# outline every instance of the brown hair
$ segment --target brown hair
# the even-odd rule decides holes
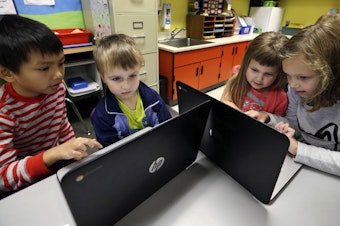
[[[145,63],[142,55],[139,49],[136,44],[132,38],[124,34],[113,34],[100,39],[96,46],[96,48],[93,53],[97,68],[100,74],[103,75],[105,71],[110,69],[112,67],[120,67],[125,70],[132,68],[136,66],[141,66]]]
[[[304,55],[305,64],[312,70],[320,75],[320,83],[318,87],[318,90],[315,95],[305,100],[305,103],[312,105],[311,112],[319,109],[322,107],[329,107],[335,104],[340,98],[340,43],[339,39],[340,35],[340,18],[339,14],[333,15],[328,14],[328,15],[320,17],[316,24],[305,28],[300,31],[293,36],[281,51],[281,57],[284,59],[294,57],[300,54]]]
[[[288,40],[287,37],[277,32],[265,32],[258,36],[251,42],[246,51],[241,65],[239,73],[227,81],[230,88],[229,93],[233,102],[240,108],[241,108],[245,98],[250,89],[250,85],[246,78],[246,73],[250,63],[252,59],[256,61],[260,64],[266,66],[278,66],[278,75],[276,80],[271,86],[272,89],[278,88],[282,88],[286,83],[286,78],[282,70],[282,64],[281,60],[279,56],[279,51]]]

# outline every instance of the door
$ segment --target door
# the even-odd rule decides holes
[[[199,79],[200,69],[201,64],[199,63],[195,63],[189,65],[178,67],[174,69],[174,81],[172,85],[173,89],[173,97],[172,95],[173,100],[177,100],[176,83],[176,81],[180,81],[196,89],[198,89],[199,85],[198,83]]]
[[[242,63],[243,57],[247,48],[249,42],[242,42],[235,44],[234,51],[233,66],[238,65],[240,65]]]
[[[234,45],[230,44],[228,45],[224,45],[223,48],[223,53],[221,59],[220,75],[219,82],[225,81],[231,76],[231,72],[233,65],[233,51]]]
[[[219,68],[220,64],[220,58],[216,58],[214,59],[213,59],[201,62],[200,69],[199,68],[200,72],[199,78],[198,89],[201,90],[207,88],[214,85],[218,83],[219,72],[220,72]]]

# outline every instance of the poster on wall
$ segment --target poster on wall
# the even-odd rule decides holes
[[[55,5],[55,4],[54,0],[24,0],[24,4],[29,5]]]
[[[47,25],[49,28],[54,29],[79,28],[84,28],[84,23],[82,9],[81,5],[80,0],[17,0],[13,0],[18,14],[25,17],[41,22]]]
[[[13,1],[14,0],[0,0],[0,15],[17,14]]]

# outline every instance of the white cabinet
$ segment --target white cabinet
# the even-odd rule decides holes
[[[158,46],[157,42],[158,28],[158,0],[82,0],[86,29],[90,30],[94,34],[104,34],[108,27],[111,33],[123,33],[132,37],[140,49],[144,57],[145,64],[141,71],[141,80],[149,86],[159,92]]]
[[[113,4],[112,5],[116,13],[152,13],[157,12],[158,8],[158,2],[157,4],[156,0],[124,0],[124,2],[121,1],[123,0],[113,0],[112,2]]]
[[[154,72],[158,74],[158,72],[156,72],[156,68],[155,66],[157,63],[157,69],[158,67],[158,54],[152,53],[148,53],[143,55],[144,56],[145,64],[141,69],[140,74],[140,78],[144,83],[149,85],[151,87],[157,91],[158,91],[158,87],[157,85],[159,81],[159,80],[158,76],[154,76]],[[150,85],[150,84],[154,84],[155,85]]]
[[[135,41],[143,53],[155,52],[155,45],[158,50],[157,41],[157,32],[154,32],[157,27],[157,22],[153,14],[147,15],[136,15],[132,14],[128,15],[127,14],[121,15],[121,14],[116,16],[116,19],[114,25],[114,29],[116,33],[122,33],[129,34]]]
[[[132,37],[140,49],[144,57],[145,64],[141,71],[141,80],[149,86],[159,92],[158,59],[158,46],[157,42],[158,38],[158,26],[157,22],[158,10],[157,0],[125,0],[123,4],[121,0],[110,0],[109,3],[109,9],[111,17],[110,19],[111,23],[111,29],[113,33],[123,33]]]

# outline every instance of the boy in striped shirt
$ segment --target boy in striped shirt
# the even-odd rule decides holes
[[[0,87],[0,198],[14,191],[27,186],[54,173],[53,166],[60,160],[81,159],[88,155],[86,151],[88,147],[103,147],[96,140],[85,138],[76,138],[72,127],[67,118],[67,113],[64,100],[66,92],[62,82],[65,72],[63,47],[61,42],[48,27],[41,23],[33,20],[15,15],[0,16],[0,77],[7,82]]]

